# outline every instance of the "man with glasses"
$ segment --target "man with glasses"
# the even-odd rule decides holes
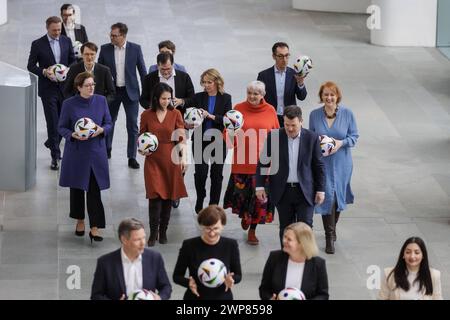
[[[97,45],[91,42],[86,42],[81,48],[81,50],[83,61],[82,61],[71,66],[67,76],[64,92],[65,99],[77,94],[77,91],[74,87],[74,81],[77,75],[86,71],[91,73],[94,75],[95,85],[94,93],[105,96],[109,105],[114,100],[115,94],[115,88],[110,70],[108,67],[98,63],[94,63],[98,49]]]
[[[88,38],[85,27],[83,25],[75,23],[75,7],[71,4],[63,4],[60,9],[60,12],[63,23],[62,26],[61,34],[70,38],[73,42],[78,41],[83,44],[88,41]]]
[[[126,116],[126,123],[128,135],[127,154],[129,167],[138,170],[140,166],[136,159],[138,131],[137,119],[138,115],[140,91],[136,70],[138,70],[140,76],[141,82],[146,75],[146,69],[140,45],[130,42],[126,40],[128,29],[125,23],[119,23],[112,24],[110,33],[111,43],[102,45],[98,63],[108,66],[112,74],[116,89],[116,94],[115,98],[109,105],[111,115],[113,122],[113,129],[111,133],[107,138],[107,146],[108,158],[111,157],[112,144],[114,129],[114,125],[117,119],[120,106],[123,103]]]
[[[265,100],[276,109],[280,127],[284,126],[283,112],[285,106],[296,105],[296,97],[300,100],[305,100],[307,93],[304,83],[304,77],[297,76],[294,69],[288,67],[289,57],[290,57],[289,46],[283,42],[276,42],[272,48],[272,56],[275,61],[275,65],[274,66],[262,71],[258,75],[257,80],[264,82],[266,86],[266,91]]]

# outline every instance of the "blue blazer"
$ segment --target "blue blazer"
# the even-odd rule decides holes
[[[124,293],[126,296],[126,290],[123,267],[121,257],[121,248],[108,254],[102,256],[98,259],[92,287],[91,300],[119,300]],[[165,269],[164,262],[160,253],[151,249],[145,248],[142,256],[143,278],[143,288],[148,290],[157,291],[162,300],[169,299],[172,291],[171,285]]]
[[[54,82],[43,76],[43,70],[57,63],[56,62],[46,33],[44,36],[32,42],[31,48],[26,69],[39,77],[38,84],[38,95],[41,97],[50,97],[60,91],[61,95],[64,88],[64,82]],[[69,67],[75,60],[71,39],[63,35],[60,35],[60,44],[61,54],[59,63]]]
[[[295,105],[297,104],[296,97],[300,100],[305,100],[307,93],[305,85],[301,90],[298,86],[295,77],[294,78],[295,72],[293,68],[287,67],[285,84],[284,99],[284,106]],[[277,109],[277,99],[276,86],[274,66],[262,71],[258,75],[257,80],[264,82],[266,87],[266,94],[264,97],[266,101]]]
[[[141,83],[146,75],[146,68],[142,52],[140,45],[127,41],[126,45],[125,62],[125,84],[127,93],[130,100],[135,101],[139,100],[140,95],[139,82],[137,76],[136,67],[140,75]],[[98,60],[98,63],[105,65],[110,69],[115,84],[116,86],[116,80],[117,74],[114,53],[114,45],[110,43],[102,45]]]
[[[271,162],[267,163],[261,162],[262,158],[259,158],[256,173],[256,187],[264,187],[264,181],[266,175],[262,174],[262,169],[270,167],[269,184],[269,190],[272,203],[278,205],[283,195],[286,186],[289,173],[289,164],[288,137],[284,128],[272,130],[268,135],[261,155],[267,154],[271,158]],[[325,168],[320,147],[318,134],[306,129],[302,128],[300,135],[300,143],[299,147],[297,171],[300,187],[308,204],[314,206],[315,195],[317,191],[325,191]],[[271,150],[278,145],[278,150]]]

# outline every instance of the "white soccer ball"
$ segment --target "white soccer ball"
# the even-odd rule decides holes
[[[55,78],[57,82],[61,82],[65,81],[69,70],[69,68],[62,64],[56,64],[52,66],[52,68]]]
[[[74,54],[77,59],[78,59],[82,58],[81,48],[83,44],[79,41],[76,41],[72,43],[73,49]]]
[[[201,263],[198,269],[198,277],[202,284],[210,288],[216,288],[220,286],[224,283],[227,273],[227,269],[224,263],[218,259],[212,258],[206,260]]]
[[[289,287],[280,291],[277,298],[279,299],[277,300],[306,300],[306,298],[303,292],[300,290],[294,287]]]
[[[330,154],[336,146],[336,142],[334,138],[329,137],[325,135],[322,135],[318,138],[320,138],[320,144],[322,155],[325,157],[330,155]]]
[[[204,118],[203,117],[202,112],[200,109],[196,108],[187,108],[185,113],[184,116],[184,120],[186,124],[190,125],[194,125],[194,129],[195,128],[199,127],[202,123]]]
[[[88,138],[94,134],[97,130],[97,125],[90,118],[84,117],[76,121],[74,128],[74,130],[77,134],[77,135],[81,137]]]
[[[311,68],[313,68],[312,60],[307,56],[299,56],[295,61],[294,66],[293,64],[294,69],[297,73],[299,76],[304,77],[309,73]]]
[[[157,137],[153,134],[149,132],[143,132],[138,138],[138,149],[142,154],[147,155],[148,155],[156,151],[158,147],[159,143]]]
[[[148,290],[144,289],[140,290],[137,290],[131,293],[127,298],[127,300],[155,300],[155,298],[152,293]]]
[[[224,115],[223,120],[224,127],[228,130],[233,131],[239,130],[242,127],[244,123],[244,119],[242,113],[236,110],[230,110]]]

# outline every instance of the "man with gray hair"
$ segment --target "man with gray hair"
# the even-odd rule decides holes
[[[118,228],[118,236],[122,244],[121,248],[103,256],[98,259],[92,287],[91,300],[124,300],[135,291],[144,289],[150,291],[155,300],[161,300],[169,299],[171,294],[172,288],[166,272],[163,259],[160,253],[151,249],[145,248],[146,236],[143,223],[135,218],[129,218],[122,221]]]

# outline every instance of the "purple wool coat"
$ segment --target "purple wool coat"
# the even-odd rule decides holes
[[[101,191],[110,187],[108,160],[105,141],[105,137],[111,132],[112,126],[112,122],[105,96],[95,94],[87,99],[77,95],[65,100],[63,103],[58,125],[58,132],[65,140],[65,146],[61,166],[60,179],[59,186],[80,189],[88,191],[91,170],[92,170]],[[83,117],[88,117],[104,129],[104,133],[94,138],[82,141],[73,138],[72,135],[76,121]]]

